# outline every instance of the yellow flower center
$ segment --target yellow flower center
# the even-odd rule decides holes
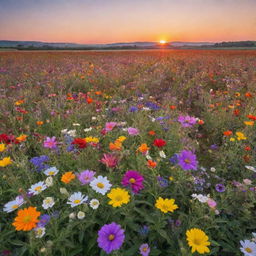
[[[51,171],[47,174],[52,175],[54,175],[55,172],[53,171]]]
[[[23,219],[23,222],[26,223],[30,222],[32,217],[28,215],[29,216],[25,216]]]
[[[115,200],[118,201],[122,201],[123,197],[122,199],[122,196],[119,195],[115,197]]]
[[[17,209],[18,207],[17,203],[16,205],[14,205],[13,204],[12,209]]]
[[[134,178],[130,178],[129,180],[130,184],[131,182],[132,184],[136,182],[136,181]]]
[[[110,234],[108,238],[110,241],[113,241],[115,237],[113,234]]]
[[[36,229],[36,232],[38,236],[42,235],[43,232],[42,229],[38,229],[37,231]]]
[[[201,240],[196,238],[193,240],[193,242],[194,244],[199,246],[200,244],[201,246]]]
[[[42,186],[39,186],[35,188],[35,191],[41,191],[42,190]]]
[[[185,163],[189,164],[191,161],[188,159],[183,160],[185,161]]]
[[[77,199],[73,201],[75,202],[73,203],[77,204],[81,202],[81,200]]]
[[[148,251],[147,250],[147,247],[145,247],[141,250],[144,252]]]
[[[168,205],[164,204],[163,203],[162,208],[167,211],[168,211]]]
[[[245,251],[249,253],[252,253],[252,249],[248,247],[244,249],[246,250]]]
[[[103,187],[104,189],[104,184],[99,182],[98,184],[97,182],[97,187],[102,189]]]

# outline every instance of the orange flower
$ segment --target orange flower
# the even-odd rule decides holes
[[[20,142],[22,142],[26,140],[27,137],[28,136],[23,134],[16,138],[16,140],[18,140]]]
[[[27,207],[29,208],[22,209],[18,211],[17,216],[12,224],[16,229],[18,231],[22,230],[24,231],[28,231],[36,227],[39,221],[38,217],[42,214],[38,211],[36,211],[36,207]]]
[[[154,136],[156,134],[155,131],[152,130],[148,132],[149,135]]]
[[[70,183],[74,178],[75,180],[75,174],[72,173],[74,172],[67,172],[63,174],[61,178],[61,181],[67,184]]]
[[[37,121],[36,123],[38,126],[43,125],[44,122],[42,121]]]
[[[147,145],[148,144],[144,143],[140,145],[137,150],[144,154],[150,149]]]
[[[93,99],[89,97],[87,97],[87,103],[89,104],[93,102]]]
[[[253,126],[254,125],[254,121],[244,121],[244,124],[248,126]]]
[[[109,149],[113,151],[117,150],[121,150],[122,148],[122,143],[118,140],[116,140],[113,144],[112,141],[109,145]]]
[[[150,167],[155,168],[157,165],[157,163],[151,160],[148,160],[147,163],[148,167]]]
[[[245,97],[250,98],[252,97],[252,94],[250,92],[246,92],[245,95]]]
[[[240,110],[239,109],[235,109],[233,112],[233,113],[235,116],[239,116],[240,114]]]
[[[96,91],[95,94],[97,95],[101,95],[103,93],[100,91]]]
[[[19,100],[15,102],[15,105],[20,105],[24,103],[24,100]]]
[[[231,136],[233,134],[232,131],[228,130],[223,132],[224,136]]]
[[[199,118],[198,123],[199,125],[203,125],[204,123],[204,121],[200,119]]]
[[[176,106],[174,105],[170,105],[170,109],[173,110],[177,109],[176,108]]]

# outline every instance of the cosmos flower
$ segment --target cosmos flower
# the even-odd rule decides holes
[[[70,204],[72,208],[76,206],[86,202],[88,198],[88,197],[84,195],[80,192],[76,192],[72,194],[68,199],[67,205],[68,204]]]
[[[95,190],[98,194],[99,193],[103,195],[105,195],[107,192],[111,187],[112,186],[107,178],[108,177],[104,177],[100,175],[101,176],[99,176],[90,182],[90,185],[94,191]]]
[[[178,121],[182,126],[183,127],[192,127],[195,123],[196,125],[197,119],[194,117],[186,116],[182,116],[182,115],[178,117]]]
[[[88,170],[84,170],[86,171],[82,171],[79,175],[78,173],[78,178],[82,185],[83,185],[90,183],[94,178],[94,174],[95,176],[96,172]]]
[[[107,194],[108,198],[110,198],[111,199],[108,204],[112,205],[114,207],[119,207],[123,205],[123,204],[127,204],[130,200],[130,196],[128,192],[124,189],[118,188],[114,188]]]
[[[8,213],[14,211],[20,207],[25,202],[22,196],[17,196],[15,199],[15,200],[9,202],[4,205],[3,211]]]
[[[187,150],[183,150],[178,156],[178,163],[183,170],[197,170],[198,166],[198,161],[197,163],[196,155],[192,153],[193,152]]]
[[[150,248],[148,244],[142,244],[139,249],[140,250],[140,254],[143,256],[148,256],[150,252]]]
[[[52,149],[56,149],[57,147],[57,143],[55,135],[54,137],[47,137],[43,143],[43,146],[46,148]]]
[[[200,254],[209,253],[210,251],[208,247],[210,244],[209,240],[208,242],[208,237],[202,230],[195,228],[193,228],[189,230],[188,229],[186,233],[188,244],[191,248],[192,253],[196,252],[196,251]]]
[[[126,187],[130,187],[134,193],[137,193],[144,188],[143,181],[144,181],[144,177],[138,172],[134,170],[130,170],[126,172],[122,179],[122,185]]]
[[[105,124],[105,128],[106,132],[112,131],[113,129],[117,124],[116,122],[108,122]]]
[[[37,211],[36,212],[36,207],[30,207],[23,209],[19,210],[17,216],[12,224],[16,229],[18,231],[22,230],[24,231],[28,231],[36,227],[36,226],[39,221],[38,217],[39,217],[41,213]]]
[[[123,243],[125,238],[124,231],[118,223],[113,222],[110,224],[106,224],[103,226],[101,228],[98,232],[98,239],[97,237],[98,246],[102,249],[108,254],[110,254],[112,251],[120,249]]]
[[[135,128],[131,127],[130,126],[127,130],[127,131],[129,134],[130,135],[134,136],[139,134],[139,130]]]

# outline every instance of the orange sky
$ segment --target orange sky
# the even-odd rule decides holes
[[[256,0],[127,0],[18,0],[0,0],[0,40],[32,40],[54,42],[99,43],[143,41],[157,41],[161,40],[174,41],[219,41],[256,40]]]

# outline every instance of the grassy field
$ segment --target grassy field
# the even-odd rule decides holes
[[[256,50],[155,50],[151,51],[104,51],[0,52],[0,255],[35,255],[100,256],[109,255],[124,256],[149,255],[188,256],[202,254],[216,256],[256,256],[256,128]]]

